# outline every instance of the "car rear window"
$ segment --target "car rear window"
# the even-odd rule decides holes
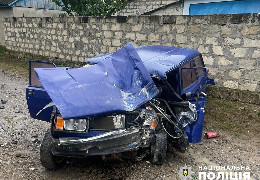
[[[188,62],[184,64],[181,68],[182,84],[182,89],[185,89],[192,85],[197,79],[203,75],[206,71],[205,67],[201,54],[199,54],[196,56]]]
[[[187,69],[183,69],[181,70],[182,74],[182,89],[186,89],[187,88],[194,83],[197,79],[195,68],[191,68]]]
[[[181,68],[186,68],[195,67],[195,64],[193,59],[183,65],[182,66]]]
[[[196,68],[197,70],[198,77],[201,77],[206,71],[206,69],[201,67]]]
[[[199,77],[203,75],[206,71],[207,70],[203,67],[205,67],[202,56],[200,53],[199,55],[198,55],[193,58],[196,66],[198,68],[196,68],[198,76]]]
[[[198,67],[205,67],[201,54],[198,55],[193,58],[195,62],[197,68]]]

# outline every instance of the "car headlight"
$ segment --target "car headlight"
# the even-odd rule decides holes
[[[68,120],[64,120],[64,128],[65,130],[74,131],[85,131],[88,127],[88,121],[85,119],[70,119]]]

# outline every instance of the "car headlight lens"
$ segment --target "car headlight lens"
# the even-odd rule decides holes
[[[85,131],[87,129],[88,125],[88,121],[85,119],[71,119],[67,120],[64,120],[64,128],[65,130],[74,131]]]

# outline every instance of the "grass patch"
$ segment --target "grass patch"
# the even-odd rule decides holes
[[[28,63],[29,59],[25,58],[21,58],[9,56],[8,56],[5,51],[4,53],[0,54],[0,65],[1,69],[5,71],[14,72],[21,76],[26,77],[30,76],[29,75],[28,67]]]
[[[233,134],[237,136],[244,135],[248,136],[252,135],[256,135],[260,137],[260,116],[259,118],[260,110],[260,106],[258,105],[249,104],[237,102],[233,102],[228,100],[208,97],[207,101],[206,110],[205,120],[205,124],[207,128],[214,129],[217,131],[224,131]]]
[[[0,45],[0,56],[1,56],[5,53],[6,49],[5,47]]]
[[[12,72],[14,72],[21,76],[28,78],[29,76],[29,60],[35,60],[40,61],[51,62],[55,63],[57,67],[83,67],[81,66],[85,63],[81,62],[63,61],[62,61],[58,59],[54,59],[50,60],[48,58],[41,56],[34,56],[34,54],[31,58],[31,55],[21,53],[19,54],[12,52],[14,51],[8,50],[2,46],[0,46],[0,64],[1,70]]]

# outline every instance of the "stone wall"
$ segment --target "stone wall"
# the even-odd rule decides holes
[[[115,51],[129,42],[131,42],[135,45],[157,45],[178,46],[198,49],[203,55],[206,64],[210,70],[210,77],[214,78],[217,85],[235,89],[255,91],[260,92],[260,25],[260,14],[240,14],[236,15],[191,16],[142,16],[97,18],[89,17],[42,18],[5,18],[5,31],[6,47],[12,50],[26,52],[61,59],[76,61],[83,61],[88,58],[101,54]]]
[[[0,11],[0,45],[4,45],[5,36],[4,35],[5,30],[4,25],[4,19],[7,17],[12,17],[13,15],[13,13],[12,8],[1,8]]]
[[[58,17],[60,13],[61,14],[66,13],[63,11],[54,10],[40,9],[31,8],[17,7],[10,7],[6,8],[1,8],[0,11],[0,45],[4,45],[5,42],[3,41],[5,40],[4,33],[4,19],[8,17]]]

